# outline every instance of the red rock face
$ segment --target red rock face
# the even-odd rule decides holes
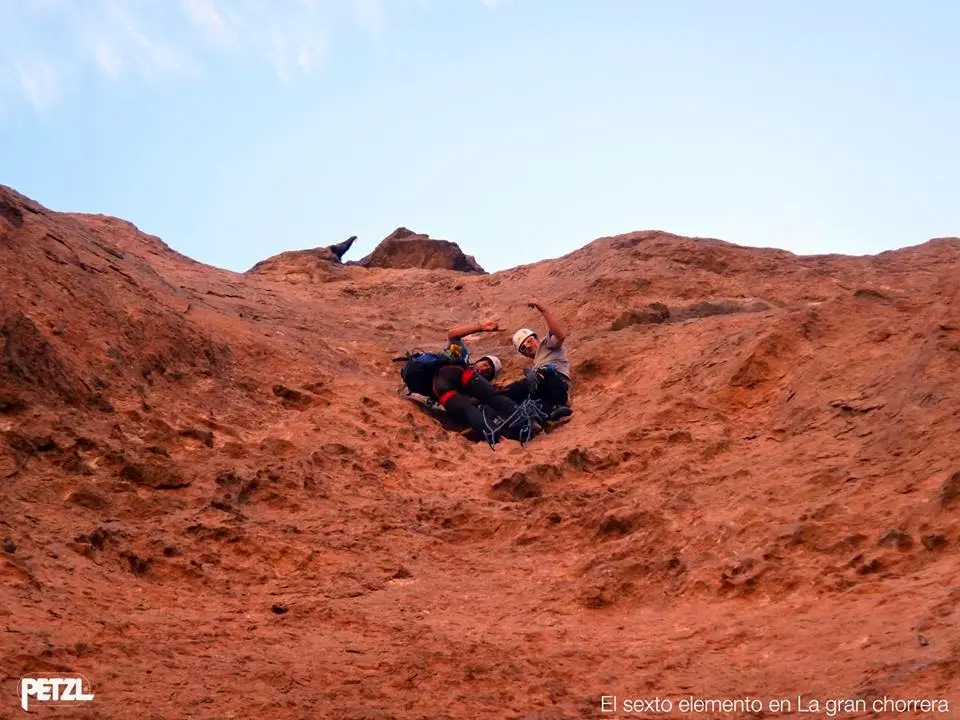
[[[428,235],[415,233],[401,226],[381,242],[373,252],[360,260],[358,264],[365,267],[391,268],[396,269],[416,268],[433,270],[444,269],[466,273],[485,274],[483,268],[479,266],[473,257],[465,255],[457,244],[449,241],[432,239]]]
[[[343,267],[332,281],[306,285],[278,275],[228,272],[193,262],[122,220],[55,214],[3,187],[0,191],[0,621],[0,718],[18,714],[17,679],[26,673],[83,674],[97,698],[82,710],[90,717],[539,718],[601,717],[601,696],[651,699],[772,698],[806,698],[949,698],[955,707],[960,656],[957,570],[960,496],[960,240],[942,239],[873,257],[803,256],[651,231],[598,240],[563,258],[490,275]],[[399,378],[391,357],[406,348],[440,346],[449,325],[497,316],[504,331],[467,339],[473,352],[501,354],[506,381],[519,376],[524,361],[509,345],[515,327],[543,325],[524,303],[533,296],[549,306],[566,327],[574,376],[572,421],[527,446],[473,444],[396,394]]]
[[[246,275],[258,275],[263,277],[292,282],[304,281],[321,282],[326,281],[335,275],[333,271],[340,263],[340,259],[331,251],[327,247],[298,251],[288,251],[259,262],[247,271]]]

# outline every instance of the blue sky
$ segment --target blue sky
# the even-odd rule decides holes
[[[0,0],[0,181],[55,209],[106,213],[126,218],[197,260],[240,272],[273,253],[360,238],[346,259],[358,259],[398,225],[457,242],[490,271],[561,255],[603,235],[653,228],[802,253],[870,254],[960,232],[960,3],[953,1],[781,0],[131,0]]]

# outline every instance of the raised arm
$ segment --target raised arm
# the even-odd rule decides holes
[[[480,323],[471,324],[453,327],[448,330],[448,340],[455,341],[472,334],[482,332],[490,332],[500,330],[497,321],[491,320],[487,320]]]
[[[556,339],[556,346],[559,347],[563,342],[565,338],[565,333],[558,323],[556,319],[549,309],[545,308],[543,305],[536,301],[530,301],[529,306],[536,309],[542,314],[550,332]]]

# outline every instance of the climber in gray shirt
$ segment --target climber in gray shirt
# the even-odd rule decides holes
[[[501,391],[516,402],[521,402],[529,395],[542,402],[552,421],[572,415],[569,405],[570,365],[565,343],[566,336],[551,312],[536,301],[530,301],[528,306],[537,310],[543,315],[549,331],[541,342],[536,332],[528,328],[518,329],[513,336],[513,344],[520,353],[533,360],[532,369],[524,370],[525,378],[510,384]]]

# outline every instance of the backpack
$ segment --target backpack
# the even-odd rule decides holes
[[[400,375],[409,391],[430,398],[433,393],[433,380],[437,372],[442,366],[455,365],[466,367],[469,355],[461,345],[452,344],[440,352],[427,352],[416,350],[394,359],[394,362],[404,362]]]

